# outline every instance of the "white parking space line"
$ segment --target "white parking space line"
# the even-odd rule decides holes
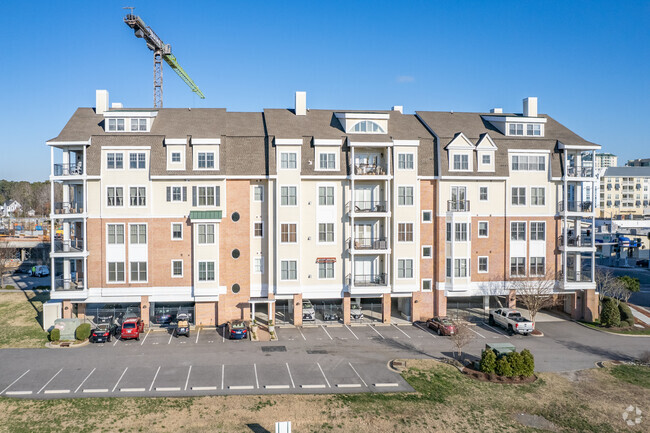
[[[26,371],[9,385],[4,389],[0,392],[0,395],[4,393],[12,386],[28,373],[31,370],[29,369]]]
[[[144,338],[141,343],[141,346],[144,345],[145,342],[148,336],[151,331],[150,329],[146,334]]]
[[[64,369],[62,367],[51,379],[47,381],[43,387],[41,387],[37,393],[38,394],[40,394],[49,383]]]
[[[225,366],[226,365],[222,364],[222,373],[221,390],[225,389],[224,388],[224,384],[225,372]]]
[[[184,390],[187,390],[189,381],[192,368],[191,364],[189,367],[187,376],[185,384]]]
[[[291,383],[293,388],[295,388],[295,384],[293,379],[292,376],[289,366],[288,362],[287,364],[286,362],[287,369],[290,377]]]
[[[6,392],[6,395],[31,395],[32,393],[32,391],[10,391]]]
[[[81,387],[86,381],[94,372],[96,369],[97,368],[93,368],[93,369],[79,385],[75,390],[74,393],[77,393],[78,391]]]
[[[117,345],[117,344],[120,340],[120,337],[116,337],[114,344],[113,342],[113,347]]]
[[[227,388],[234,390],[250,390],[254,389],[254,386],[252,385],[232,385]]]
[[[348,325],[344,325],[352,334],[358,341],[359,339],[359,338],[352,330]]]
[[[45,389],[44,394],[66,394],[70,393],[70,390],[68,389],[61,389],[57,390],[46,390]]]
[[[215,386],[199,386],[195,387],[190,388],[195,391],[204,391],[215,390],[218,388]]]
[[[120,388],[120,392],[145,392],[146,389],[144,388]]]
[[[359,388],[363,385],[359,384],[353,384],[348,383],[344,384],[336,384],[336,387],[343,388]]]
[[[501,330],[494,327],[486,323],[483,324],[488,327],[498,333],[504,336],[509,339],[510,337],[505,333],[501,331]]]
[[[123,372],[116,383],[111,392],[115,392],[119,383],[128,369],[126,366]]]
[[[326,385],[322,384],[304,384],[306,385],[301,385],[301,388],[306,389],[321,389],[326,388]]]
[[[430,332],[426,329],[424,328],[420,325],[416,323],[414,323],[414,327],[415,326],[428,334],[434,338],[437,338],[434,334]]]
[[[476,334],[480,336],[480,337],[485,339],[486,337],[478,332],[474,330],[472,326],[468,326],[468,330],[469,329]]]
[[[256,364],[254,364],[254,372],[255,374],[256,388],[260,389],[259,388],[259,384],[257,371]]]
[[[366,388],[367,386],[367,385],[365,381],[363,379],[359,374],[357,371],[350,362],[348,363],[352,369],[361,381]]]
[[[109,390],[107,389],[83,389],[82,392],[85,393],[108,393]]]
[[[374,325],[369,325],[370,328],[375,332],[383,339],[385,339],[385,337],[380,333],[376,330]]]
[[[161,368],[161,366],[160,365],[157,369],[150,386],[149,389],[150,392],[152,390],[156,379],[159,372]]]
[[[198,328],[197,330],[197,334],[195,344],[198,344],[199,337],[201,328]]]
[[[222,329],[222,342],[225,342],[225,329],[226,328]],[[222,388],[223,390],[223,387]]]
[[[170,391],[179,391],[182,389],[179,387],[155,387],[156,391],[163,391],[161,392]]]
[[[170,335],[170,338],[167,344],[170,344],[172,340],[174,334],[173,331]]]
[[[304,341],[305,340],[306,342],[306,338],[302,332],[302,331],[298,326],[297,330],[298,329]]]
[[[330,339],[331,340],[333,340],[332,336],[329,333],[323,325],[321,325],[321,327],[325,332]]]
[[[318,362],[317,365],[319,368],[325,380],[328,387],[329,388],[331,388],[331,386],[322,368]]]
[[[391,325],[394,327],[404,334],[404,335],[410,339],[411,337],[405,332],[396,325],[394,324]]]
[[[267,389],[289,389],[290,387],[290,385],[265,385],[264,388]]]
[[[377,387],[397,387],[400,385],[397,383],[375,383],[374,386]]]

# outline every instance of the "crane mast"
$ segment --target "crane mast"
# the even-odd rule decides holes
[[[138,16],[133,13],[133,7],[127,7],[131,10],[124,18],[124,22],[133,29],[136,37],[144,39],[147,46],[153,53],[154,66],[153,75],[153,98],[154,108],[163,108],[163,68],[162,61],[164,60],[190,88],[190,89],[202,99],[205,99],[205,96],[194,82],[179,64],[176,58],[172,53],[170,44],[165,44],[159,36]]]

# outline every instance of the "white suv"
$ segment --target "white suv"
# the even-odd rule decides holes
[[[315,321],[315,310],[312,304],[309,300],[304,300],[302,303],[302,309],[303,321]]]

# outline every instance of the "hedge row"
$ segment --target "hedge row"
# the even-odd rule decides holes
[[[482,357],[480,363],[480,370],[485,373],[496,373],[497,375],[509,377],[522,376],[529,377],[534,374],[534,358],[532,354],[528,349],[524,349],[521,353],[515,352],[510,353],[497,359],[495,352],[492,350],[483,350]]]
[[[634,317],[630,308],[625,302],[618,302],[612,298],[608,297],[605,297],[602,302],[602,307],[600,319],[600,323],[604,326],[609,327],[634,327]]]

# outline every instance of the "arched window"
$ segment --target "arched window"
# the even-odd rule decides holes
[[[353,126],[352,130],[353,132],[380,133],[385,133],[384,129],[377,123],[369,120],[365,120],[357,123]]]

